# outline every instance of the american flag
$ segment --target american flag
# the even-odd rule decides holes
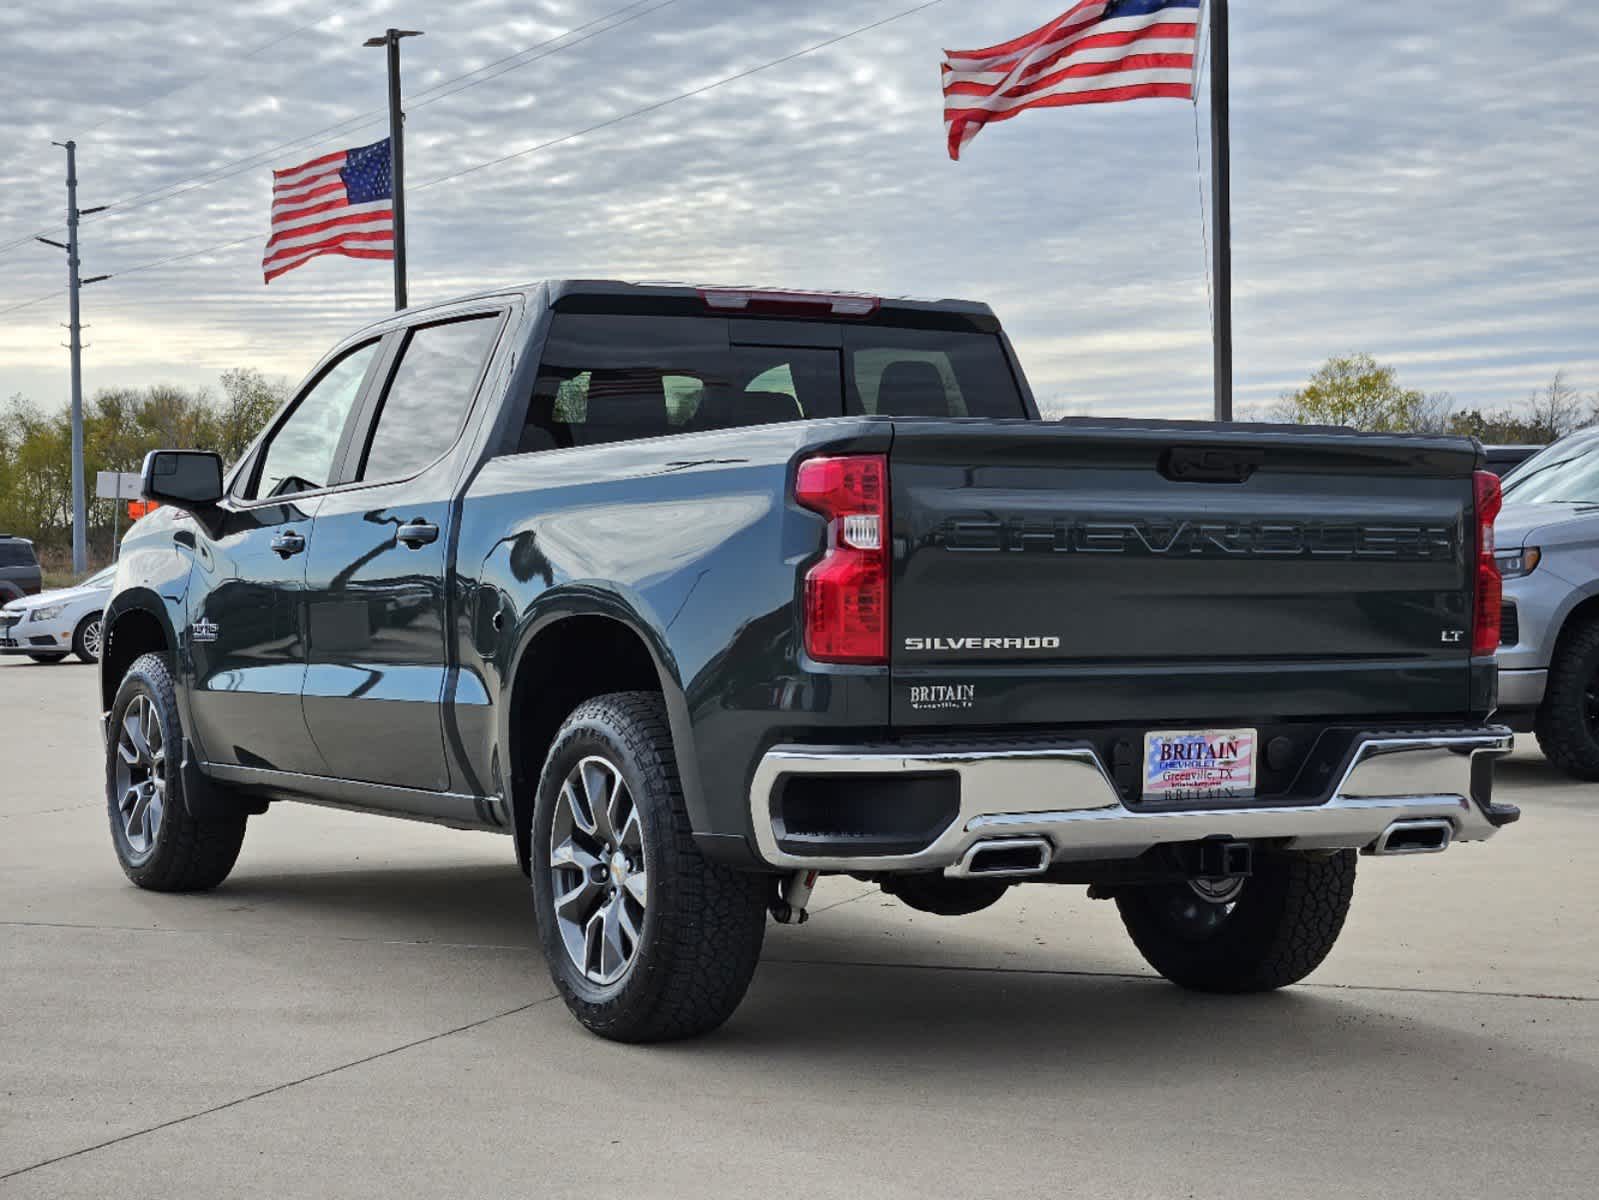
[[[356,258],[389,259],[394,258],[392,182],[389,138],[370,145],[334,152],[274,173],[270,235],[263,257],[263,269],[266,282],[321,254],[338,254]]]
[[[1008,119],[1030,108],[1117,101],[1143,97],[1191,98],[1200,0],[1084,0],[1041,28],[1011,41],[980,50],[948,51],[942,69],[949,154],[953,160],[988,122]]]

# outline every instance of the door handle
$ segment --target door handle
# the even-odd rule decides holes
[[[399,528],[396,537],[409,548],[414,550],[435,542],[440,534],[438,526],[418,518]]]
[[[277,534],[270,542],[270,548],[281,557],[285,559],[302,552],[305,548],[306,543],[304,537],[291,530]]]

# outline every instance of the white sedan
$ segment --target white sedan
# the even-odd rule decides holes
[[[87,664],[98,661],[102,643],[101,614],[111,592],[115,572],[114,564],[98,572],[76,587],[47,591],[10,602],[0,609],[0,654],[26,654],[37,662],[58,662],[72,652]]]

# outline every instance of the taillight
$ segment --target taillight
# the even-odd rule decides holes
[[[809,656],[818,661],[848,663],[886,663],[888,658],[888,535],[887,462],[883,454],[810,458],[799,465],[795,488],[797,502],[828,517],[827,551],[805,576],[803,601],[805,646]]]
[[[1472,644],[1472,656],[1493,655],[1499,643],[1502,602],[1502,578],[1494,557],[1494,523],[1502,508],[1502,496],[1499,478],[1491,472],[1479,471],[1474,474],[1475,508],[1475,587]]]

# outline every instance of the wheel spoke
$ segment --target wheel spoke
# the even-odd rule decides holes
[[[628,961],[622,942],[621,910],[622,904],[620,897],[613,897],[602,909],[602,953],[601,974],[607,977],[617,974]]]
[[[629,874],[625,881],[624,886],[641,908],[646,907],[648,900],[648,879],[646,870],[640,869]]]
[[[127,738],[135,753],[134,762],[147,762],[150,756],[149,747],[142,728],[142,709],[138,700],[125,714],[123,725]]]
[[[557,894],[554,901],[557,912],[563,921],[584,922],[592,915],[591,910],[592,903],[602,892],[600,886],[586,876],[582,881],[575,884],[568,890]]]
[[[613,773],[603,760],[591,758],[580,764],[578,772],[587,805],[593,820],[594,835],[603,842],[611,843],[615,837],[610,812],[610,803],[614,796]],[[615,785],[621,781],[616,776]]]
[[[641,933],[628,906],[620,894],[616,899],[615,906],[617,910],[619,930],[626,938],[626,956],[631,956],[636,950],[641,938]]]
[[[591,877],[594,869],[600,865],[600,860],[592,853],[580,845],[573,838],[569,838],[552,849],[550,862],[552,866],[558,868],[569,867],[581,870],[586,879]]]
[[[615,776],[613,785],[606,803],[607,821],[614,833],[619,846],[625,843],[628,822],[632,815],[632,807],[631,798],[619,773]]]
[[[642,849],[642,828],[638,805],[630,803],[625,821],[621,827],[620,844],[629,848]]]
[[[126,829],[130,842],[136,845],[145,839],[148,808],[148,798],[141,788],[136,794],[127,816]]]
[[[562,784],[561,799],[571,816],[573,826],[591,837],[595,837],[595,823],[584,801],[578,794],[578,789],[573,787],[573,780],[570,778]]]
[[[150,748],[152,764],[164,758],[164,738],[160,721],[153,704],[146,703],[145,707],[146,721],[145,732],[146,742]]]
[[[602,952],[604,917],[605,910],[603,906],[591,915],[584,927],[583,955],[582,970],[593,979],[603,977]]]
[[[139,761],[139,756],[135,747],[131,744],[130,739],[125,736],[118,739],[117,749],[124,762],[131,766],[137,765]]]

